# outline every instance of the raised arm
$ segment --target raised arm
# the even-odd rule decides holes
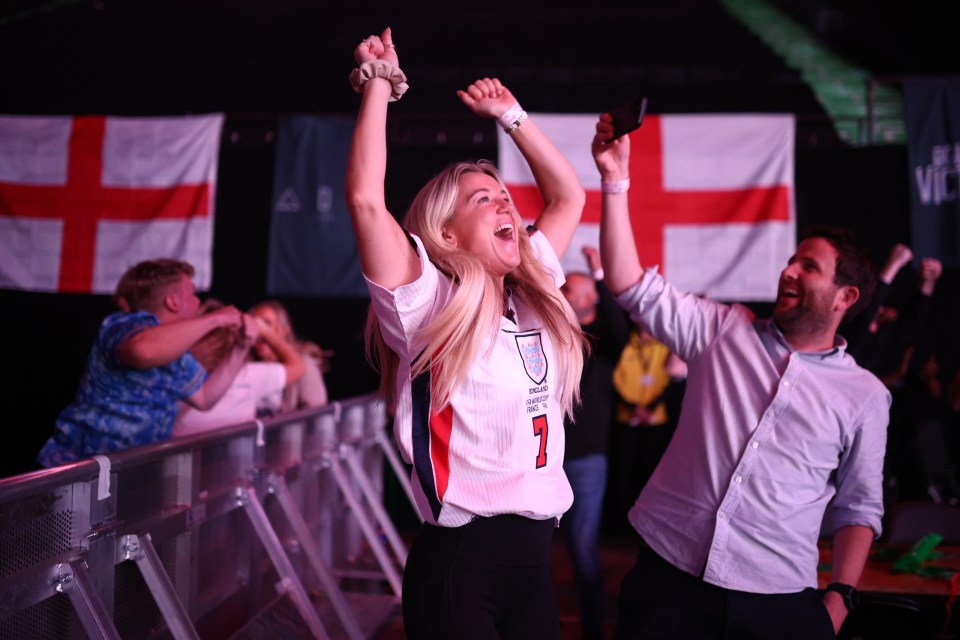
[[[477,115],[496,119],[505,128],[530,167],[544,202],[544,207],[535,220],[536,227],[543,232],[558,256],[565,252],[580,221],[585,201],[585,193],[571,164],[536,124],[520,107],[512,93],[495,78],[483,78],[457,93],[463,103]]]
[[[242,324],[242,313],[233,306],[226,306],[214,312],[205,314],[191,319],[167,322],[142,330],[120,344],[117,350],[117,358],[124,366],[135,369],[145,369],[166,365],[178,359],[208,332],[221,327],[239,328]]]
[[[390,28],[386,28],[380,36],[370,35],[355,48],[354,56],[359,66],[351,78],[362,93],[361,106],[357,117],[347,164],[345,197],[358,245],[361,267],[368,279],[390,290],[413,281],[420,275],[420,264],[413,248],[399,225],[386,207],[384,184],[386,165],[386,128],[387,106],[396,91],[394,83],[399,77],[398,59]]]
[[[933,258],[925,258],[921,260],[919,275],[919,291],[921,295],[929,297],[933,295],[935,288],[937,282],[942,273],[942,264],[940,260]]]
[[[844,321],[842,334],[848,341],[847,351],[860,361],[867,355],[866,350],[876,349],[875,340],[868,339],[877,331],[876,319],[880,308],[885,302],[892,283],[901,269],[912,261],[913,255],[912,251],[906,244],[898,243],[892,247],[886,262],[878,272],[878,282],[870,302],[855,316],[851,319]]]
[[[890,253],[887,260],[881,269],[878,274],[878,279],[890,286],[901,269],[912,261],[913,257],[912,250],[906,245],[902,243],[896,243],[891,249]]]
[[[628,200],[630,140],[627,136],[612,140],[613,128],[610,115],[605,113],[601,115],[596,126],[596,132],[590,149],[601,176],[602,189],[600,239],[600,249],[605,283],[612,293],[618,295],[637,282],[643,273],[639,259],[629,214]]]
[[[259,337],[259,326],[255,318],[248,314],[243,314],[243,321],[237,331],[237,337],[230,352],[209,374],[202,387],[186,400],[187,404],[202,411],[209,410],[218,402],[233,382],[240,369],[246,361],[251,347]]]
[[[303,376],[305,371],[305,363],[294,344],[281,337],[260,317],[255,317],[259,330],[259,337],[273,350],[277,357],[277,361],[284,366],[286,375],[286,384],[291,384]]]

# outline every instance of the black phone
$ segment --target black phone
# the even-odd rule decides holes
[[[609,112],[613,119],[613,124],[614,130],[612,139],[618,138],[637,129],[641,126],[647,106],[647,97],[640,97],[630,102],[620,105]]]

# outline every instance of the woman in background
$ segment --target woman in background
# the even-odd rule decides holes
[[[304,371],[303,360],[296,351],[271,328],[251,315],[245,313],[243,322],[256,324],[258,331],[257,343],[269,344],[277,355],[276,360],[269,362],[246,361],[242,366],[228,389],[216,404],[208,410],[202,412],[187,405],[181,406],[172,433],[173,437],[186,436],[221,427],[255,420],[258,404],[271,395],[281,393],[284,388],[300,379]],[[231,351],[239,338],[237,332],[225,327],[210,332],[194,345],[192,352],[195,358],[208,370],[214,369]],[[201,305],[200,315],[213,312],[225,306],[220,300],[210,298]]]
[[[293,329],[289,314],[284,306],[277,300],[265,300],[254,305],[250,310],[251,315],[261,320],[265,326],[270,328],[286,343],[292,346],[300,356],[304,365],[304,374],[299,379],[283,388],[282,394],[276,394],[260,405],[260,415],[284,414],[306,408],[328,404],[328,394],[323,375],[328,369],[328,357],[332,354],[323,350],[315,343],[298,339]],[[254,355],[257,360],[265,362],[276,362],[279,354],[274,346],[266,342],[258,342],[254,347]]]

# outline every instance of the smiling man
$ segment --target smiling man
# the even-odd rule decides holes
[[[601,244],[605,282],[634,320],[689,363],[689,374],[677,430],[664,456],[628,515],[642,541],[636,564],[622,582],[616,638],[765,638],[811,640],[834,638],[850,609],[856,605],[855,589],[873,539],[881,534],[883,461],[891,393],[845,352],[846,341],[836,333],[842,319],[866,306],[875,286],[874,266],[849,232],[825,227],[810,230],[781,273],[773,318],[760,319],[742,305],[727,305],[676,290],[653,267],[642,269],[633,238],[626,195],[629,184],[629,138],[612,139],[608,115],[600,118],[592,149],[603,182]],[[834,529],[833,582],[823,596],[817,591],[818,537],[828,504]]]

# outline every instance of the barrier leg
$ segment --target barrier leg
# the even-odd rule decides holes
[[[58,565],[58,575],[56,581],[56,591],[68,595],[88,636],[92,638],[101,638],[107,640],[121,640],[121,637],[113,622],[112,617],[104,605],[95,588],[89,574],[86,562],[80,559],[65,565]]]
[[[281,578],[277,589],[289,594],[294,604],[317,640],[329,640],[329,637],[306,591],[297,576],[295,570],[267,516],[258,498],[255,487],[249,486],[237,489],[237,496]]]
[[[342,455],[354,477],[366,501],[374,516],[391,545],[401,566],[406,565],[407,551],[399,534],[382,504],[382,496],[373,486],[366,474],[358,458],[357,451],[351,447],[343,446]]]
[[[339,586],[332,572],[322,560],[320,551],[299,511],[284,479],[279,476],[270,476],[270,487],[276,497],[312,567],[320,581],[349,638],[356,640],[363,640],[364,635]]]
[[[401,597],[402,589],[402,583],[401,576],[394,565],[392,559],[382,543],[369,517],[364,510],[361,499],[354,490],[346,473],[336,457],[330,456],[330,469],[339,489],[343,494],[354,515],[384,574],[397,597]]]
[[[384,431],[380,431],[375,434],[375,440],[383,451],[393,471],[395,476],[406,494],[413,510],[422,524],[424,521],[417,506],[408,474],[397,452],[392,443],[386,436]]]
[[[142,536],[127,535],[122,538],[120,547],[122,559],[135,561],[173,637],[178,640],[199,640],[199,636],[192,624],[186,610],[183,606],[159,558],[148,532]]]

